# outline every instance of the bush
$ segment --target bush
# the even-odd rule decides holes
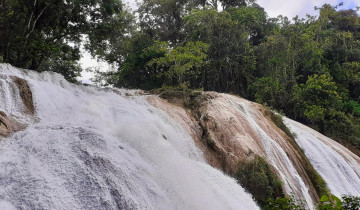
[[[153,90],[154,93],[158,93],[161,98],[169,100],[170,99],[178,98],[179,99],[183,99],[185,98],[187,94],[189,94],[187,90],[183,90],[182,88],[178,87],[171,87],[165,86],[159,89]]]
[[[258,201],[260,205],[264,205],[269,198],[283,197],[282,183],[277,177],[270,165],[260,156],[256,155],[253,160],[247,161],[240,161],[234,176],[242,186],[248,190],[254,197]]]
[[[335,196],[332,195],[328,197],[329,196],[323,195],[320,199],[320,203],[318,205],[318,209],[321,210],[340,210],[345,209],[342,207],[342,203],[340,199]]]
[[[360,210],[360,197],[351,196],[345,195],[343,195],[342,198],[343,202],[342,200],[342,207],[347,210]]]
[[[304,207],[303,202],[296,201],[293,197],[285,197],[283,198],[269,199],[266,201],[265,207],[264,205],[264,210],[300,210],[304,209]]]
[[[360,146],[359,127],[357,126],[342,112],[332,110],[327,114],[327,118],[326,118],[323,123],[325,136],[326,135],[336,140],[344,140],[352,144],[358,148],[360,148]]]
[[[347,113],[351,114],[356,117],[360,117],[360,104],[358,104],[358,102],[351,100],[349,101],[344,103],[343,108],[344,112]]]
[[[268,109],[265,112],[265,114],[269,116],[270,118],[278,128],[280,128],[288,136],[293,139],[294,139],[295,136],[294,135],[284,123],[281,115],[277,114]]]
[[[181,102],[184,108],[189,109],[194,116],[195,118],[199,119],[201,115],[200,110],[202,103],[207,100],[206,95],[202,94],[202,90],[193,90],[189,88],[188,87],[188,83],[184,83],[179,86],[171,87],[173,86],[163,86],[162,88],[158,89],[152,90],[152,93],[157,94],[162,98],[167,100],[171,102],[178,101],[176,102]]]

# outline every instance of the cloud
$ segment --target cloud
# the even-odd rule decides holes
[[[290,19],[298,15],[305,18],[306,14],[316,15],[319,13],[316,11],[314,11],[314,7],[317,6],[319,7],[326,3],[333,5],[336,5],[343,1],[344,6],[338,9],[355,9],[356,6],[360,6],[360,0],[257,0],[257,3],[263,7],[270,17],[276,17],[279,15],[288,16]],[[136,0],[123,0],[133,11],[137,9]]]
[[[360,6],[360,0],[257,0],[258,4],[265,8],[265,12],[266,11],[270,17],[276,17],[279,15],[287,16],[290,19],[297,15],[300,17],[305,17],[306,14],[317,15],[319,12],[313,10],[315,6],[319,7],[326,3],[332,5],[336,5],[343,1],[344,6],[338,9],[349,9],[349,8],[353,9],[357,6]]]

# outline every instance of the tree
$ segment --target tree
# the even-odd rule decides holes
[[[245,0],[220,0],[222,4],[224,10],[231,7],[246,7],[247,5],[247,1]]]
[[[182,41],[182,37],[181,30],[183,23],[182,17],[188,12],[190,1],[186,0],[177,1],[173,0],[144,0],[138,9],[141,29],[155,39],[161,41],[168,41],[172,46]]]
[[[213,9],[204,9],[202,10],[193,10],[190,15],[184,17],[184,30],[187,35],[185,39],[187,41],[201,41],[209,44],[208,57],[209,62],[207,62],[202,69],[202,78],[199,84],[206,90],[211,90],[238,93],[246,96],[248,85],[252,79],[251,71],[253,71],[255,67],[255,58],[253,54],[253,50],[248,40],[248,34],[244,27],[236,21],[232,20],[228,11],[219,12]]]
[[[8,0],[1,3],[0,8],[0,56],[4,57],[4,62],[20,67],[29,69],[38,70],[42,63],[55,61],[61,59],[67,62],[74,62],[80,58],[79,50],[83,35],[90,35],[98,37],[105,43],[109,36],[100,36],[99,31],[101,31],[101,35],[107,34],[111,34],[112,30],[109,26],[109,22],[114,21],[123,13],[121,0],[95,0],[91,1],[83,0],[74,1],[56,0]],[[97,39],[90,39],[90,49],[97,48],[93,41]]]
[[[304,114],[309,120],[314,121],[324,119],[326,113],[327,113],[331,110],[329,109],[340,110],[342,106],[341,97],[337,91],[337,87],[335,82],[333,82],[331,77],[325,74],[321,75],[313,74],[315,75],[309,77],[305,84],[300,86],[296,93],[297,95],[296,97],[300,103],[301,109],[305,109]]]
[[[277,78],[265,77],[261,77],[263,78],[258,78],[250,87],[250,89],[254,92],[255,96],[256,102],[268,105],[269,106],[275,108],[279,107],[281,106],[277,103],[281,103],[281,97],[284,96],[285,92],[286,92],[285,87],[280,84]]]
[[[265,38],[265,34],[269,34],[269,32],[273,29],[274,25],[270,23],[267,19],[267,15],[263,8],[255,4],[254,6],[248,7],[232,8],[228,8],[227,11],[231,16],[232,20],[236,21],[240,24],[244,26],[244,28],[248,31],[250,35],[250,39],[253,45],[257,45],[261,43],[264,39]]]
[[[159,68],[165,68],[163,67],[170,69],[166,73],[166,77],[171,81],[178,85],[182,84],[184,81],[184,77],[188,75],[187,81],[193,80],[192,77],[195,77],[195,82],[200,74],[198,70],[204,63],[205,58],[206,60],[206,53],[208,49],[208,44],[199,41],[197,42],[189,42],[184,45],[186,46],[179,46],[173,49],[169,48],[166,43],[162,42],[157,42],[153,47],[162,49],[167,52],[164,57],[156,58],[147,63],[151,66],[155,64]]]
[[[119,68],[116,74],[117,80],[114,85],[118,87],[133,88],[139,88],[149,90],[149,89],[160,88],[164,82],[165,78],[162,70],[155,65],[147,65],[150,61],[157,58],[164,57],[166,53],[166,49],[160,46],[156,47],[155,42],[147,33],[137,32],[128,40],[126,46],[120,51],[124,53],[124,60],[119,60],[115,63],[119,66]]]
[[[82,70],[80,65],[74,61],[64,60],[58,59],[54,60],[48,59],[50,60],[47,60],[41,64],[38,70],[41,71],[52,71],[63,75],[65,79],[71,82],[77,82],[76,77],[80,76],[80,74]]]

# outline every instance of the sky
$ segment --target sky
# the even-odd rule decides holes
[[[264,8],[267,13],[269,17],[276,17],[279,15],[287,16],[290,20],[297,15],[301,18],[306,16],[306,14],[317,15],[317,13],[314,9],[315,5],[319,7],[326,3],[333,5],[336,5],[343,2],[343,6],[339,9],[354,9],[358,6],[360,6],[360,0],[257,0],[257,3]],[[102,69],[107,69],[108,65],[104,62],[100,62],[93,58],[91,58],[90,54],[83,51],[83,56],[80,62],[83,69],[90,67],[99,67]],[[78,79],[84,83],[91,83],[90,79],[93,75],[89,72],[83,71],[81,77]],[[135,0],[123,0],[128,6],[133,11],[137,9],[137,5]]]
[[[360,0],[257,0],[258,4],[263,7],[270,17],[275,17],[279,15],[287,16],[290,19],[298,14],[300,17],[304,17],[308,13],[312,15],[318,14],[314,10],[314,6],[321,6],[326,3],[333,5],[336,5],[342,2],[344,5],[339,9],[354,9],[358,6],[360,6]]]

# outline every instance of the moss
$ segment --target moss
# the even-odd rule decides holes
[[[159,94],[160,97],[167,100],[175,98],[180,98],[180,99],[185,97],[186,93],[187,92],[179,87],[161,87],[163,88],[151,90],[150,92],[154,94]]]
[[[183,107],[191,111],[191,112],[197,120],[201,117],[200,109],[203,102],[207,100],[206,96],[202,94],[202,90],[194,90],[186,88],[186,86],[178,87],[164,86],[164,87],[150,91],[153,94],[159,94],[160,97],[169,101],[169,102],[173,102],[177,100],[181,102]]]
[[[259,204],[263,206],[269,198],[283,197],[282,183],[277,177],[272,168],[261,156],[255,155],[253,160],[247,161],[239,161],[236,172],[235,172],[234,176],[242,186],[248,190],[252,194]]]
[[[296,139],[295,138],[294,132],[293,134],[284,123],[281,115],[276,114],[270,110],[268,109],[265,110],[265,115],[269,116],[272,121],[275,125],[283,131],[286,135],[292,139]]]

